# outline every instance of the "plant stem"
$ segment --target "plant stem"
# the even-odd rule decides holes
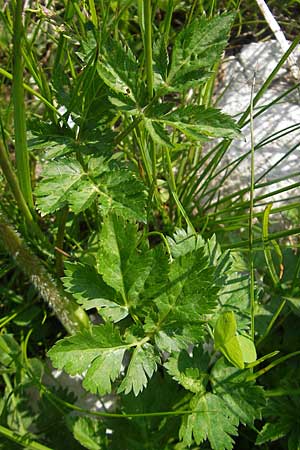
[[[84,310],[65,294],[62,287],[48,272],[38,257],[34,255],[15,231],[4,216],[0,210],[0,237],[7,252],[12,256],[19,267],[30,279],[42,297],[53,310],[57,317],[68,332],[72,334],[76,332],[89,327],[89,320]]]
[[[250,120],[251,142],[251,151],[250,174],[250,200],[249,223],[249,247],[250,269],[250,299],[251,321],[251,333],[252,341],[254,341],[255,333],[255,291],[254,266],[253,243],[253,230],[254,208],[254,189],[255,185],[254,172],[254,137],[253,114],[253,100],[255,81],[255,76],[254,76],[252,85],[251,89],[250,110]]]
[[[56,266],[56,272],[58,276],[63,276],[64,272],[64,267],[63,252],[58,251],[63,249],[64,237],[65,229],[69,211],[69,209],[66,205],[62,210],[59,211],[58,216],[58,229],[56,238],[55,247],[57,249],[56,256],[55,264]]]
[[[27,148],[25,105],[24,100],[23,77],[23,72],[22,51],[21,47],[22,43],[23,27],[22,21],[23,1],[21,0],[16,0],[14,22],[13,49],[13,93],[14,115],[15,141],[16,162],[17,170],[17,174],[21,190],[29,208],[33,210],[33,202],[30,173],[29,160]]]
[[[171,193],[177,206],[179,210],[186,222],[191,232],[196,236],[197,236],[197,234],[185,210],[178,197],[176,184],[173,172],[172,164],[169,152],[169,149],[166,149],[166,156],[169,174],[169,184]]]
[[[25,83],[23,83],[23,88],[32,95],[42,101],[49,109],[53,111],[56,115],[61,116],[61,115],[54,105],[52,104],[38,92],[33,89],[28,85]],[[13,80],[13,75],[4,69],[0,67],[0,75],[2,75],[8,79],[11,80]]]
[[[28,231],[34,236],[35,236],[41,240],[45,240],[44,236],[41,230],[38,225],[35,221],[33,215],[28,206],[25,200],[22,192],[20,188],[19,182],[12,167],[9,157],[5,148],[0,141],[0,166],[7,181],[15,199],[18,206],[25,220],[28,227]]]
[[[98,417],[103,417],[121,419],[131,418],[154,417],[182,416],[199,413],[207,413],[207,410],[181,410],[163,411],[139,413],[113,413],[98,411],[93,411],[90,409],[84,409],[79,406],[75,405],[63,400],[45,387],[45,385],[39,383],[39,389],[45,394],[52,404],[58,407],[58,404],[60,404],[66,408],[75,411],[91,416]],[[201,395],[205,395],[204,393]]]
[[[29,438],[25,436],[23,436],[11,430],[0,425],[0,434],[10,440],[30,450],[52,450],[52,449]]]
[[[262,230],[263,234],[264,254],[267,266],[275,288],[277,288],[280,284],[280,279],[276,272],[275,266],[274,265],[270,248],[270,242],[268,242],[269,234],[268,230],[269,222],[269,217],[272,206],[271,202],[265,209],[263,217],[263,228]]]
[[[280,314],[284,307],[286,303],[286,301],[287,300],[283,299],[278,307],[269,324],[265,332],[261,338],[257,341],[256,346],[257,348],[269,334],[273,326]]]
[[[289,396],[291,396],[300,395],[300,388],[290,389],[279,388],[279,389],[266,390],[264,391],[264,395],[267,397]]]
[[[296,351],[292,353],[291,353],[280,358],[279,358],[271,363],[267,366],[256,372],[250,375],[247,379],[247,381],[252,381],[263,375],[273,368],[291,358],[296,356],[300,356],[300,351]]]
[[[147,78],[147,84],[149,101],[153,98],[153,79],[152,56],[152,15],[151,0],[144,0],[144,20],[145,34],[144,38],[145,52],[146,70]]]

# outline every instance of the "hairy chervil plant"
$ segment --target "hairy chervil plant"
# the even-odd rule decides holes
[[[247,381],[248,370],[239,370],[255,360],[255,351],[251,340],[247,333],[250,321],[247,279],[236,272],[233,260],[228,252],[222,254],[214,238],[206,242],[201,237],[178,229],[173,238],[167,239],[169,252],[161,245],[151,248],[147,239],[136,224],[114,214],[104,216],[96,267],[82,263],[68,263],[64,286],[86,310],[96,308],[104,323],[92,326],[90,330],[59,340],[49,352],[53,365],[73,375],[80,374],[84,376],[83,387],[93,393],[104,395],[112,393],[139,395],[157,370],[166,372],[190,394],[185,399],[186,407],[192,412],[183,418],[179,434],[185,445],[199,444],[208,438],[213,449],[231,449],[233,444],[231,436],[237,434],[237,427],[240,422],[252,426],[255,418],[260,416],[260,409],[263,403],[262,389]],[[222,358],[217,358],[205,349],[212,340],[214,328],[215,347],[223,352],[228,362]]]

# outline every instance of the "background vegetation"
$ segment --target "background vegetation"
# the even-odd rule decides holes
[[[261,109],[256,106],[299,40],[299,0],[267,2],[292,45],[251,100],[248,109],[235,121],[214,108],[221,58],[238,53],[244,44],[273,36],[254,1],[130,1],[53,1],[43,2],[1,1],[0,42],[0,119],[1,131],[0,154],[0,257],[1,261],[0,410],[0,448],[67,449],[249,449],[255,448],[296,450],[300,447],[299,324],[299,196],[290,194],[300,183],[284,187],[288,200],[273,203],[277,180],[268,182],[270,193],[263,196],[257,194],[262,181],[256,180],[253,156],[263,148],[250,143],[241,158],[225,163],[233,139],[239,139],[244,127],[273,106]],[[72,374],[85,373],[83,387],[97,396],[104,405],[102,413],[75,406],[75,394],[61,388],[51,374],[48,352],[54,365]],[[220,189],[247,156],[249,160],[249,185],[228,193]],[[113,393],[114,407],[106,411],[105,396]],[[284,129],[268,138],[274,142],[291,129]],[[296,94],[300,84],[292,79],[289,91]]]

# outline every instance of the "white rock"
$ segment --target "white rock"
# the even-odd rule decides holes
[[[254,120],[254,143],[260,147],[255,153],[255,179],[261,183],[287,176],[290,177],[271,186],[256,190],[256,195],[266,193],[300,181],[299,173],[300,111],[300,94],[298,90],[294,90],[293,92],[269,108]],[[222,79],[216,95],[221,95],[217,104],[223,111],[238,118],[245,109],[249,106],[251,97],[251,88],[255,73],[255,94],[282,57],[282,51],[276,41],[271,40],[266,42],[254,43],[245,46],[237,56],[228,58],[221,66]],[[289,71],[286,64],[279,72],[271,85],[257,105],[254,112],[258,112],[262,106],[268,104],[291,88],[294,84],[289,79]],[[229,180],[222,186],[225,191],[234,191],[250,185],[250,157],[247,157],[231,175]],[[244,139],[234,141],[228,150],[223,162],[224,165],[246,154],[251,148],[250,125],[242,129]],[[298,188],[286,193],[281,193],[272,197],[272,201],[291,197],[299,194]],[[284,130],[290,127],[291,132],[283,136]],[[278,132],[276,139],[270,136]],[[300,54],[299,47],[296,54]]]

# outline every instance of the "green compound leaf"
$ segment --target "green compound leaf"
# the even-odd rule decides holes
[[[111,171],[104,175],[101,181],[100,200],[100,208],[104,216],[105,215],[111,212],[113,212],[127,219],[146,222],[146,212],[145,208],[147,195],[143,183],[137,179],[133,172],[125,169]]]
[[[215,364],[211,372],[211,376],[213,391],[216,395],[220,396],[234,415],[238,418],[240,422],[251,427],[254,427],[254,420],[261,418],[262,407],[265,405],[264,392],[260,386],[255,385],[255,383],[247,381],[247,377],[248,373],[245,371],[243,372],[231,366],[224,358],[220,358]]]
[[[146,343],[141,346],[137,346],[133,352],[126,374],[126,376],[123,380],[120,386],[118,391],[119,393],[123,392],[127,394],[132,391],[136,397],[146,386],[148,382],[148,378],[151,378],[153,374],[157,368],[157,363],[161,360],[155,353],[154,348],[150,343]]]
[[[137,239],[138,239],[137,226],[115,215],[109,215],[104,218],[104,220],[101,232],[101,246],[98,256],[100,271],[106,284],[110,286],[122,295],[123,299],[126,299],[127,285],[127,275],[130,258],[132,254],[136,251]]]
[[[202,248],[195,251],[179,257],[169,265],[165,284],[160,286],[157,292],[154,291],[148,317],[146,318],[145,331],[154,333],[156,343],[161,350],[172,351],[184,348],[191,342],[198,342],[202,339],[203,333],[202,327],[203,321],[203,316],[210,313],[215,309],[217,302],[217,295],[218,289],[214,284],[214,267],[209,265],[209,261]]]
[[[70,292],[83,307],[84,309],[89,310],[93,308],[96,308],[101,316],[106,320],[110,320],[117,323],[128,315],[128,309],[122,305],[123,302],[121,298],[117,296],[114,290],[105,283],[101,275],[97,272],[95,268],[89,265],[77,263],[66,263],[65,277],[62,279],[67,292]]]
[[[179,353],[173,354],[164,365],[171,376],[186,389],[195,393],[204,392],[208,381],[208,372],[209,356],[208,354],[204,354],[201,348],[194,348],[193,353],[191,356],[184,350]]]
[[[160,360],[159,356],[155,353],[154,347],[149,343],[137,340],[133,342],[127,343],[122,339],[117,329],[111,324],[107,324],[93,327],[90,332],[86,331],[64,339],[57,342],[48,353],[55,368],[63,369],[71,375],[80,374],[87,370],[83,383],[83,387],[93,393],[104,395],[110,393],[112,389],[112,384],[120,375],[122,368],[122,363],[126,350],[134,348],[126,373],[118,390],[127,394],[132,391],[137,395],[141,392],[157,368],[157,364]]]
[[[74,213],[77,214],[85,210],[98,198],[101,210],[105,214],[113,211],[131,220],[145,221],[146,217],[145,208],[146,195],[144,185],[136,178],[134,173],[125,168],[113,166],[107,161],[101,158],[90,158],[87,170],[74,158],[62,158],[56,161],[46,162],[43,167],[42,174],[42,178],[39,182],[35,191],[37,206],[43,215],[55,212],[67,204]]]
[[[211,318],[210,323],[213,329],[220,314],[227,311],[234,311],[237,322],[239,332],[249,329],[250,321],[249,279],[249,277],[243,273],[246,269],[239,266],[236,261],[237,256],[233,257],[229,252],[222,252],[220,246],[217,242],[215,235],[206,241],[199,235],[196,236],[188,230],[188,232],[182,229],[177,229],[172,238],[167,237],[173,258],[177,258],[182,255],[192,252],[196,249],[202,248],[209,259],[211,265],[215,266],[214,281],[219,288],[218,298],[219,296],[218,306],[215,313]]]
[[[164,84],[165,79],[166,81],[169,64],[169,57],[166,43],[166,39],[163,35],[158,41],[154,43],[153,50],[153,54],[154,64],[153,68],[154,74],[154,85],[157,87]]]
[[[167,75],[167,68],[168,62],[164,42],[157,44],[154,51],[156,88],[162,93],[176,91],[180,92],[196,86],[197,87],[209,79],[212,73],[211,69],[216,62],[218,62],[227,43],[227,41],[234,16],[230,14],[224,14],[211,19],[203,18],[195,20],[181,31],[176,38],[171,57],[171,62]]]
[[[69,158],[65,158],[58,161],[51,161],[44,164],[42,172],[42,181],[39,182],[35,191],[37,206],[43,215],[55,212],[60,209],[68,203],[70,196],[74,191],[76,192],[80,185],[86,186],[86,177],[82,168],[77,160]],[[89,192],[86,191],[86,195],[84,199],[84,204],[88,204],[90,199],[91,200],[95,198],[95,191],[93,190]],[[83,199],[82,194],[80,200],[81,201],[72,205],[74,212],[80,212]]]
[[[157,123],[148,118],[144,118],[144,121],[145,127],[149,133],[149,134],[152,138],[154,142],[160,145],[172,148],[173,146],[171,142],[170,134],[167,131],[163,126],[163,124]]]
[[[117,94],[115,98],[124,105],[128,105],[131,109],[138,104],[139,95],[137,85],[139,70],[139,66],[132,52],[128,46],[124,48],[118,41],[114,41],[109,45],[108,45],[103,49],[100,60],[98,63],[97,68],[98,73],[105,83],[111,89],[113,93]],[[114,102],[114,95],[112,101]]]
[[[148,303],[148,299],[151,295],[152,290],[156,291],[162,284],[164,280],[164,269],[168,267],[168,261],[166,255],[158,249],[152,250],[145,249],[142,251],[137,248],[139,237],[137,226],[115,215],[108,215],[104,220],[100,236],[101,245],[98,255],[98,262],[99,270],[106,284],[110,286],[121,296],[123,304],[133,308],[140,307],[139,313],[142,314],[141,307],[142,303]]]
[[[93,361],[85,376],[83,383],[83,387],[91,392],[96,394],[103,395],[110,393],[112,389],[111,382],[115,381],[119,375],[122,367],[122,363],[125,351],[125,348],[111,348],[104,351],[95,359]]]
[[[98,420],[80,416],[82,417],[70,418],[69,417],[68,424],[72,431],[75,438],[84,448],[91,450],[103,450],[106,446],[106,432],[105,425]]]
[[[256,443],[257,445],[261,445],[267,442],[273,442],[284,437],[290,433],[291,429],[290,425],[286,422],[286,423],[278,421],[274,422],[276,423],[271,423],[269,422],[265,424],[260,432],[259,436],[257,438]],[[293,450],[295,450],[299,449],[299,446],[293,448]],[[297,442],[300,442],[300,438],[299,441]]]
[[[188,105],[190,106],[182,106],[164,115],[155,115],[155,110],[153,110],[152,117],[150,117],[154,123],[162,124],[176,129],[185,134],[188,139],[199,141],[205,139],[214,137],[233,138],[238,137],[239,131],[236,122],[229,116],[220,112],[218,109],[212,108],[206,108],[203,106]]]
[[[298,450],[300,445],[300,423],[299,416],[300,400],[299,396],[293,395],[292,395],[279,398],[269,399],[266,407],[263,412],[267,422],[263,427],[258,436],[256,442],[257,445],[261,445],[267,442],[272,442],[284,437],[287,439],[287,446],[288,450]]]
[[[67,291],[73,294],[76,299],[81,301],[83,300],[99,298],[112,299],[115,294],[111,288],[105,284],[101,275],[96,271],[95,267],[86,264],[66,262],[65,265],[65,276],[62,280]]]
[[[211,393],[201,394],[195,395],[190,403],[190,409],[196,412],[183,418],[179,435],[185,445],[190,447],[195,441],[198,446],[207,439],[209,440],[212,450],[232,450],[234,442],[231,436],[237,436],[237,432],[238,420],[227,407],[225,402],[219,397]]]
[[[205,248],[205,242],[203,238],[199,235],[195,236],[194,234],[189,233],[183,229],[177,229],[172,238],[168,236],[167,238],[171,251],[173,258],[177,258],[186,254],[194,251],[200,248]]]
[[[54,366],[59,369],[63,369],[71,375],[80,374],[89,368],[92,362],[99,356],[117,355],[115,359],[119,358],[119,352],[121,351],[125,352],[127,347],[121,338],[118,330],[112,324],[108,323],[104,325],[95,326],[89,331],[85,331],[58,341],[50,350],[48,354]]]

